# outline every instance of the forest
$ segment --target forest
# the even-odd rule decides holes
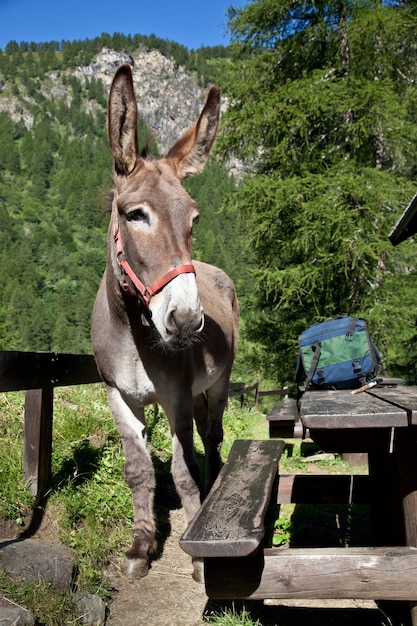
[[[227,104],[214,154],[203,173],[185,184],[200,206],[202,218],[195,232],[194,257],[222,266],[236,282],[242,316],[236,374],[247,381],[263,376],[280,384],[293,384],[298,335],[311,323],[344,314],[365,317],[387,372],[414,383],[417,360],[416,242],[412,238],[393,248],[387,237],[417,188],[417,43],[417,4],[415,0],[370,2],[363,0],[253,0],[240,9],[228,9],[228,26],[232,41],[231,46],[194,50],[151,36],[102,35],[95,40],[45,43],[10,42],[0,54],[0,97],[29,98],[34,124],[29,128],[0,107],[0,348],[91,353],[89,330],[92,305],[105,264],[107,223],[105,191],[111,187],[112,164],[106,136],[106,94],[101,82],[93,78],[83,86],[71,73],[71,68],[90,63],[103,46],[117,50],[157,49],[190,72],[202,88],[214,82],[221,87]],[[71,99],[45,97],[42,86],[57,71],[71,94]],[[227,164],[232,157],[244,164],[244,175],[237,180],[229,174]],[[143,123],[139,129],[142,140],[149,132]]]

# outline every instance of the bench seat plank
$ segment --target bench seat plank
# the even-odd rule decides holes
[[[380,398],[365,392],[353,395],[350,390],[339,390],[335,391],[309,391],[302,396],[300,415],[305,427],[311,429],[344,429],[402,427],[408,427],[407,411],[393,404],[388,403]]]
[[[298,412],[297,403],[295,399],[284,397],[281,401],[277,402],[271,409],[266,418],[269,424],[269,434],[270,438],[293,438],[295,426],[298,420]]]
[[[284,447],[284,442],[279,440],[254,441],[250,440],[236,440],[233,445],[228,458],[211,490],[203,503],[201,508],[188,527],[180,541],[181,548],[193,557],[246,556],[252,553],[259,545],[265,533],[264,518],[271,499],[273,484],[278,471],[278,463]]]
[[[417,600],[417,549],[409,547],[392,547],[368,548],[314,548],[266,549],[261,553],[241,559],[205,559],[205,579],[207,596],[213,599],[337,599]]]

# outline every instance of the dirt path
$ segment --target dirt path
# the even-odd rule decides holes
[[[226,604],[210,602],[206,596],[204,586],[197,583],[192,579],[191,559],[179,548],[179,540],[184,530],[183,510],[171,510],[171,532],[165,544],[161,558],[154,562],[148,576],[137,581],[127,580],[121,575],[119,567],[115,566],[109,574],[115,589],[114,599],[110,607],[109,626],[199,626],[208,622],[207,618],[215,612],[220,614]],[[246,602],[245,607],[253,616],[254,621],[259,620],[259,626],[405,626],[409,623],[407,610],[394,611],[395,617],[386,618],[373,601],[335,600],[267,601],[263,602]],[[241,601],[226,605],[239,611],[242,607]]]
[[[207,602],[204,586],[195,582],[192,578],[191,558],[184,553],[179,546],[179,540],[184,530],[184,523],[182,510],[173,510],[170,515],[171,527],[171,532],[165,543],[163,553],[160,559],[154,561],[148,575],[140,580],[131,581],[126,579],[122,576],[119,568],[115,567],[109,572],[112,583],[116,591],[110,609],[109,626],[187,626],[193,626],[204,624],[203,616]]]
[[[226,603],[209,601],[205,593],[205,588],[192,579],[191,559],[180,549],[179,540],[185,528],[182,509],[171,509],[170,514],[170,532],[164,544],[162,556],[154,562],[147,577],[132,581],[125,578],[120,571],[123,550],[121,546],[120,557],[106,573],[110,580],[114,591],[107,622],[108,626],[200,626],[209,622],[209,618],[214,613],[218,615],[226,608],[233,609],[239,614],[244,607],[258,626],[410,626],[409,610],[406,603],[384,607],[388,614],[384,614],[373,601],[335,600],[314,600],[249,602],[233,601]],[[56,541],[55,522],[47,516],[40,533],[44,541]],[[0,523],[0,536],[9,537],[15,536],[10,525]]]

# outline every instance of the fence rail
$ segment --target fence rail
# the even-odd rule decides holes
[[[11,391],[35,389],[100,382],[101,378],[97,370],[93,355],[85,355],[45,352],[0,351],[0,391]]]
[[[50,488],[51,478],[52,436],[53,416],[53,387],[61,386],[96,383],[101,381],[93,356],[45,352],[0,351],[0,392],[25,390],[23,462],[23,475],[31,493],[41,500]]]
[[[23,462],[23,476],[31,493],[40,501],[51,487],[52,432],[53,424],[53,400],[55,387],[81,384],[100,383],[101,379],[93,355],[86,355],[46,352],[0,351],[0,392],[25,391]],[[287,395],[287,388],[267,391],[259,391],[259,382],[255,381],[252,385],[246,386],[244,382],[230,383],[229,397],[240,396],[241,406],[245,405],[245,396],[253,392],[256,408],[260,397],[271,395]]]
[[[229,383],[229,397],[235,397],[240,396],[241,407],[243,407],[245,403],[245,396],[253,392],[254,394],[254,400],[255,408],[257,408],[261,397],[282,395],[284,397],[288,395],[288,387],[270,390],[259,390],[259,381],[255,381],[252,385],[246,386],[244,382]]]

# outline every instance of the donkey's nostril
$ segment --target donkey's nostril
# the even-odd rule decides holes
[[[205,321],[204,313],[202,310],[201,315],[200,325],[195,329],[196,334],[197,333],[203,332],[202,331],[204,327]]]
[[[186,307],[176,307],[169,312],[166,319],[166,329],[169,334],[180,333],[185,336],[201,332],[204,326],[204,315],[202,310],[197,312],[193,311]]]

